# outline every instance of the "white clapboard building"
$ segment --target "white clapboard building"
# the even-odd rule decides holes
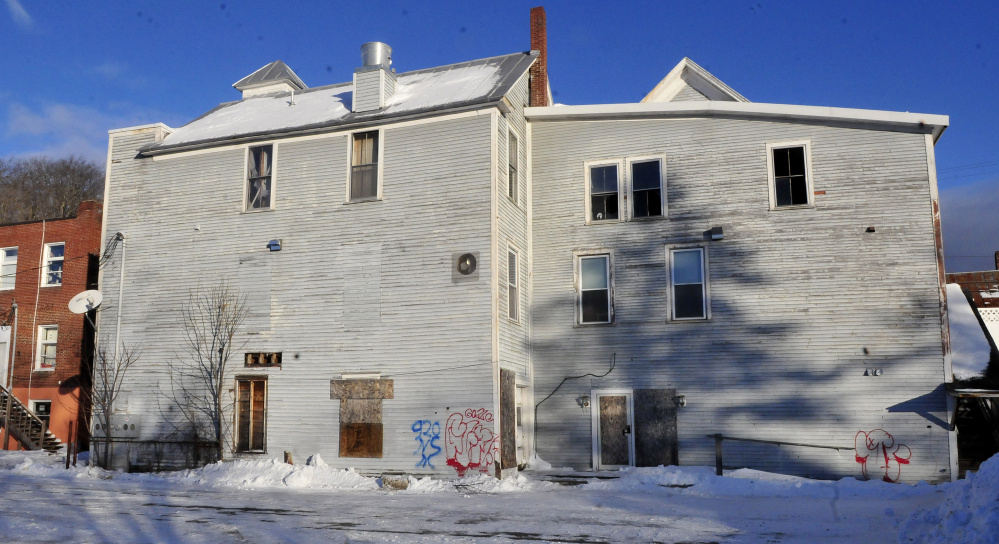
[[[110,131],[104,238],[124,237],[103,269],[99,345],[133,346],[142,352],[125,380],[116,410],[140,424],[117,439],[118,463],[155,469],[205,461],[197,452],[204,435],[191,428],[177,402],[170,370],[186,355],[181,314],[192,292],[226,281],[246,299],[247,315],[232,344],[238,346],[225,379],[227,457],[305,457],[318,452],[327,463],[367,472],[454,475],[513,471],[535,454],[557,466],[594,469],[671,464],[744,467],[811,476],[852,476],[905,481],[951,479],[956,457],[944,384],[951,378],[933,145],[949,123],[946,116],[752,102],[686,58],[639,103],[577,106],[552,105],[547,81],[543,10],[532,10],[532,51],[397,73],[384,43],[364,44],[361,64],[349,82],[310,88],[279,60],[234,84],[241,96],[176,129],[159,124]]]

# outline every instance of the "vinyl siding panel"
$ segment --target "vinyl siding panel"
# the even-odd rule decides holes
[[[536,396],[545,397],[566,376],[605,373],[614,354],[618,365],[606,377],[571,380],[539,409],[539,454],[552,464],[588,468],[591,461],[590,408],[581,408],[574,399],[598,388],[673,388],[688,401],[677,413],[681,464],[714,464],[713,434],[843,447],[840,451],[725,442],[725,464],[817,476],[860,476],[853,448],[857,432],[884,429],[912,450],[911,463],[902,468],[903,481],[949,479],[949,456],[936,261],[924,135],[800,124],[723,119],[540,122],[533,124],[534,256],[532,341]],[[666,155],[667,218],[585,225],[584,161],[644,155]],[[665,251],[672,246],[701,246],[707,251],[711,312],[710,321],[669,322],[670,297]],[[766,143],[810,140],[815,197],[815,207],[769,210]],[[614,325],[576,326],[573,251],[609,248],[613,263]],[[724,227],[724,240],[710,242],[704,232],[714,226]],[[863,376],[867,368],[883,368],[882,376]]]
[[[142,364],[126,383],[122,406],[144,417],[142,440],[167,439],[179,417],[170,407],[168,361],[183,356],[179,315],[191,289],[227,278],[253,301],[252,314],[238,340],[245,343],[232,367],[232,376],[267,376],[267,456],[274,457],[287,450],[300,460],[318,452],[329,464],[369,471],[389,469],[454,475],[442,452],[420,469],[413,424],[424,419],[445,424],[449,414],[492,406],[491,314],[490,193],[490,116],[486,114],[383,128],[382,201],[346,203],[349,157],[347,134],[275,142],[274,209],[243,213],[244,147],[153,159],[132,159],[144,141],[116,139],[112,153],[123,161],[112,166],[107,232],[124,231],[128,238],[121,341],[142,347]],[[330,381],[347,372],[377,372],[394,382],[394,398],[383,400],[384,449],[382,459],[338,458],[339,399],[330,399]],[[452,281],[452,253],[479,252],[479,278],[460,282]],[[242,352],[283,352],[281,368],[242,368]],[[119,290],[117,263],[104,270],[102,288],[111,300]],[[101,344],[113,345],[114,309],[101,315]],[[179,213],[177,201],[208,194]],[[270,253],[265,247],[270,239],[282,239],[282,251]]]

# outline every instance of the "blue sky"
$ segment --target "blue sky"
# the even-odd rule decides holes
[[[547,2],[550,78],[556,101],[567,104],[638,102],[683,56],[688,56],[752,101],[892,110],[950,115],[951,124],[936,147],[941,194],[948,271],[991,269],[999,242],[999,2],[777,2],[757,1],[608,3],[610,2]],[[58,156],[76,154],[104,162],[108,129],[157,122],[177,127],[222,102],[240,98],[231,84],[274,59],[285,60],[310,87],[347,81],[360,61],[359,45],[370,40],[391,44],[395,68],[405,71],[529,49],[528,14],[537,1],[346,2],[184,1],[75,2],[3,0],[0,20],[0,156],[35,154]]]

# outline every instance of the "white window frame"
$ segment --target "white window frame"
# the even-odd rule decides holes
[[[814,189],[811,152],[811,144],[810,140],[799,140],[795,141],[774,142],[766,144],[766,156],[768,172],[769,202],[771,211],[777,210],[796,209],[814,207]],[[773,151],[780,149],[795,148],[796,147],[803,147],[804,151],[807,203],[803,204],[777,206],[776,198],[775,175],[773,159]]]
[[[627,216],[629,220],[639,220],[637,221],[663,219],[668,217],[666,189],[666,157],[662,155],[650,155],[646,156],[626,157],[627,200]],[[658,160],[660,167],[660,178],[659,182],[660,192],[660,200],[662,215],[658,216],[652,216],[636,217],[634,214],[634,188],[632,166],[635,163],[653,162]]]
[[[518,206],[520,205],[520,181],[521,177],[520,148],[521,137],[507,124],[507,196],[509,200]],[[511,165],[515,168],[515,178],[511,179],[509,173]],[[516,141],[516,145],[512,150],[510,144],[512,139]],[[510,194],[511,188],[513,189],[513,195]],[[513,154],[511,161],[511,153]]]
[[[36,351],[37,356],[34,366],[34,371],[51,372],[55,370],[57,364],[58,348],[58,331],[59,327],[56,323],[52,325],[40,325],[37,330],[38,336]],[[44,347],[48,345],[54,345],[56,350],[55,360],[51,367],[43,367],[42,365],[44,358]],[[45,336],[44,331],[53,329],[56,330],[56,342],[49,342],[45,341]]]
[[[16,285],[17,261],[17,256],[18,246],[12,246],[10,247],[0,248],[0,274],[2,274],[3,266],[14,265],[14,272],[10,275],[0,276],[0,290],[14,290]],[[12,260],[6,256],[8,251],[13,250],[15,251],[15,255]],[[10,286],[4,286],[5,283]]]
[[[244,213],[253,213],[273,210],[275,208],[276,198],[278,154],[278,143],[274,141],[267,142],[257,142],[246,145],[244,150],[243,183],[243,188],[242,205]],[[249,169],[251,153],[251,149],[266,146],[271,146],[271,153],[270,198],[269,206],[264,208],[253,208],[249,207]]]
[[[345,193],[345,204],[351,204],[383,200],[383,179],[385,140],[385,130],[381,128],[375,129],[370,129],[352,131],[347,134],[347,167]],[[376,196],[356,199],[351,200],[351,183],[353,167],[353,159],[354,137],[358,134],[370,133],[371,132],[377,133],[377,145],[376,190]]]
[[[701,245],[677,245],[675,246],[666,246],[666,262],[668,282],[668,308],[670,321],[687,322],[707,321],[711,320],[711,305],[708,256],[707,246]],[[700,250],[701,254],[702,280],[702,295],[703,317],[690,317],[680,318],[676,317],[676,310],[675,306],[676,298],[674,289],[675,285],[674,276],[674,265],[673,254],[677,251],[689,251],[692,250]]]
[[[44,417],[48,417],[48,423],[46,424],[46,428],[50,429],[52,412],[52,408],[55,403],[50,399],[29,399],[28,406],[31,413],[40,419],[43,416],[39,416],[36,410],[36,403],[49,403],[49,413]]]
[[[520,323],[520,312],[521,308],[520,301],[520,265],[519,252],[513,245],[508,245],[507,274],[507,318],[515,323]],[[515,270],[514,281],[510,281],[511,274],[509,265],[511,254],[514,258]],[[511,297],[511,292],[515,290],[516,297]],[[512,313],[511,309],[515,310]]]
[[[621,222],[626,220],[628,212],[627,203],[623,197],[627,194],[624,187],[626,182],[625,163],[624,159],[608,159],[602,160],[584,161],[584,168],[585,194],[585,224],[612,224]],[[618,218],[614,219],[592,219],[591,184],[591,167],[616,166],[618,173],[618,185],[617,189],[618,197]]]
[[[44,259],[42,273],[42,287],[54,287],[62,285],[62,277],[65,271],[65,242],[45,243],[43,254]],[[62,263],[62,267],[60,271],[59,282],[50,282],[49,277],[51,264],[58,261]],[[51,247],[62,245],[64,254],[60,257],[51,257]]]
[[[574,252],[575,311],[575,325],[580,326],[606,325],[613,324],[615,319],[614,304],[614,291],[613,256],[611,250],[594,250],[588,251]],[[583,321],[582,282],[582,261],[587,258],[606,257],[606,267],[608,290],[608,321]]]

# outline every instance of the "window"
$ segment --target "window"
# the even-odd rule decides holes
[[[611,322],[610,255],[579,256],[578,262],[580,279],[579,300],[579,322],[583,324]]]
[[[266,415],[265,411],[266,397],[266,379],[237,379],[237,401],[236,444],[238,452],[265,452],[265,443]]]
[[[351,162],[350,201],[373,199],[378,197],[378,131],[371,132],[359,133],[353,135],[353,149]]]
[[[518,203],[518,197],[519,179],[518,175],[519,145],[518,140],[513,132],[509,132],[508,145],[508,196],[511,201]]]
[[[794,142],[783,144],[768,144],[768,159],[770,163],[769,172],[771,208],[808,205],[812,203],[812,193],[810,175],[809,143],[805,142]]]
[[[15,288],[17,256],[18,250],[15,246],[11,248],[4,248],[0,249],[0,290],[9,290]]]
[[[54,370],[56,363],[56,354],[58,331],[58,325],[47,325],[38,327],[38,352],[35,370]]]
[[[663,199],[661,167],[663,162],[659,159],[639,160],[630,161],[632,203],[632,217],[637,218],[663,216]]]
[[[31,404],[34,415],[43,422],[48,428],[50,421],[52,401],[32,401]]]
[[[282,363],[282,352],[272,353],[255,352],[255,353],[245,353],[244,366],[247,367],[280,367]]]
[[[261,209],[271,209],[272,179],[273,146],[266,145],[249,148],[247,183],[247,201],[246,210]]]
[[[705,277],[704,248],[685,248],[683,249],[670,249],[668,257],[669,262],[671,289],[671,301],[672,319],[681,320],[707,319],[709,307],[707,293],[707,283]]]
[[[44,259],[43,286],[58,286],[62,284],[62,277],[65,243],[52,243],[45,245],[44,254]]]
[[[587,167],[589,203],[588,221],[618,220],[619,216],[618,206],[619,196],[618,164],[604,164],[602,165],[591,165]]]
[[[518,253],[510,247],[508,250],[508,305],[508,318],[514,321],[519,321],[519,306]]]

